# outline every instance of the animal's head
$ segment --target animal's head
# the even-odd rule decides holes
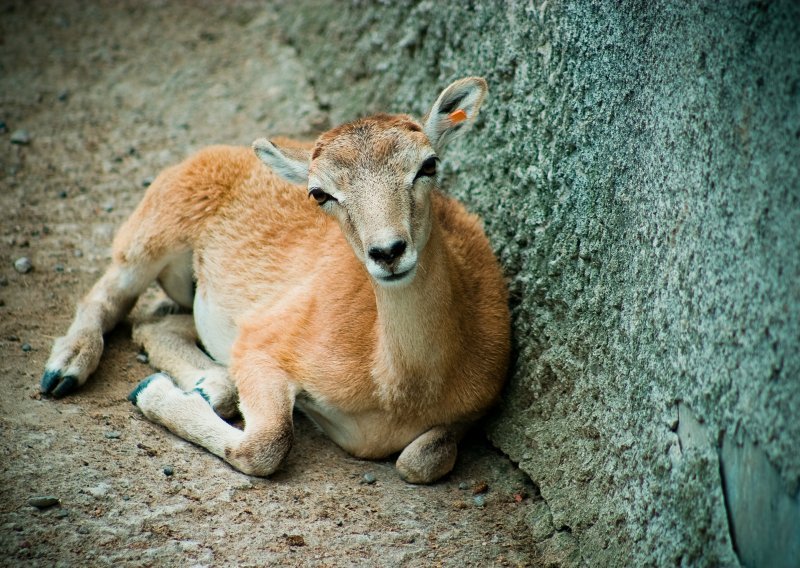
[[[378,284],[385,286],[405,285],[413,281],[419,256],[428,241],[432,223],[431,191],[438,186],[438,162],[447,143],[467,130],[476,117],[487,90],[486,82],[482,78],[470,77],[454,82],[441,93],[421,124],[408,115],[376,115],[339,126],[320,135],[312,152],[278,146],[265,139],[255,140],[253,147],[257,155],[280,176],[292,183],[306,186],[310,197],[316,201],[324,212],[334,217],[355,253]]]

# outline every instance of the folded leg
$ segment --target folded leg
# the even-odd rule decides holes
[[[235,414],[237,410],[237,391],[225,367],[217,363],[197,346],[198,338],[192,315],[167,315],[158,319],[135,324],[133,332],[134,341],[141,345],[148,354],[150,363],[155,368],[166,372],[180,389],[187,391],[196,391],[210,404],[216,413],[226,418]]]
[[[397,461],[396,466],[402,478],[409,483],[425,484],[434,482],[451,471],[455,464],[457,453],[457,444],[463,434],[464,427],[460,425],[435,426],[422,434],[409,444],[401,453]]]
[[[186,392],[174,384],[166,374],[160,372],[144,380],[128,397],[152,421],[162,425],[179,436],[203,447],[225,460],[238,470],[251,475],[268,476],[276,470],[290,449],[293,438],[292,410],[296,393],[287,376],[265,357],[257,357],[234,370],[234,379],[239,392],[239,408],[244,420],[244,431],[240,430],[229,424],[216,414],[201,392],[196,389]]]

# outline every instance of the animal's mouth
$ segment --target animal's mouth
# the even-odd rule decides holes
[[[409,270],[402,272],[393,274],[382,278],[382,280],[388,281],[393,282],[391,281],[396,281],[404,279],[406,276],[410,274],[411,270]]]
[[[390,285],[394,284],[398,284],[410,282],[414,275],[416,271],[416,265],[411,268],[407,270],[400,272],[395,273],[385,276],[381,276],[376,279],[381,283]]]

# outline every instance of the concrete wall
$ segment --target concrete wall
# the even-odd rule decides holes
[[[800,13],[797,2],[456,2],[321,3],[305,0],[280,8],[275,22],[306,63],[319,100],[334,123],[376,110],[425,112],[439,90],[452,80],[471,73],[486,76],[492,90],[477,128],[445,158],[447,187],[485,217],[487,230],[511,281],[516,357],[502,408],[490,425],[490,436],[536,481],[549,507],[529,522],[543,551],[554,563],[600,565],[733,565],[791,565],[800,542],[800,117]]]

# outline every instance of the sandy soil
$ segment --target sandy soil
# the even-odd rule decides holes
[[[0,305],[0,482],[0,562],[7,566],[265,566],[454,566],[531,565],[540,562],[531,540],[537,526],[547,526],[541,501],[529,480],[475,431],[465,443],[454,473],[432,487],[409,486],[399,479],[391,462],[366,462],[351,458],[316,431],[303,416],[296,416],[296,443],[283,469],[268,480],[239,474],[213,456],[145,420],[124,397],[151,369],[137,360],[127,324],[110,334],[101,367],[79,393],[57,402],[38,396],[38,382],[53,339],[67,329],[75,304],[105,266],[113,232],[140,199],[145,185],[160,169],[211,143],[249,144],[256,137],[276,133],[307,136],[329,125],[295,55],[276,31],[268,7],[246,5],[130,2],[3,2],[0,6]],[[29,505],[31,497],[55,495],[61,504],[41,510]],[[13,264],[23,255],[32,261],[33,271],[22,275]],[[22,128],[31,135],[28,144],[12,144],[12,134]],[[472,490],[481,481],[489,491],[476,500]],[[363,483],[365,473],[373,473],[377,482]]]

